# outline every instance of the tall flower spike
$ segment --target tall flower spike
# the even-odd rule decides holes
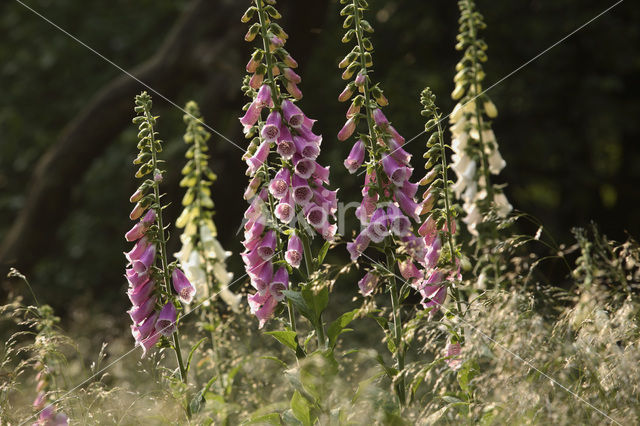
[[[497,116],[497,109],[486,93],[482,89],[482,82],[485,77],[482,64],[487,61],[486,44],[478,35],[479,30],[486,28],[482,15],[478,13],[473,0],[463,0],[458,2],[461,14],[457,50],[464,51],[463,59],[455,66],[457,72],[454,78],[455,87],[451,95],[458,102],[450,116],[450,128],[452,136],[453,160],[452,168],[458,177],[453,187],[456,197],[461,199],[466,216],[463,220],[472,235],[478,236],[478,225],[483,221],[483,214],[492,209],[501,217],[506,217],[512,209],[501,189],[492,184],[490,176],[499,174],[506,164],[499,152],[497,141],[491,127],[491,120]]]
[[[245,251],[242,256],[248,274],[258,292],[248,298],[251,311],[259,318],[261,328],[272,315],[278,303],[284,300],[283,289],[289,287],[289,270],[281,268],[276,262],[298,269],[307,251],[305,246],[316,233],[329,242],[334,239],[337,227],[329,221],[334,219],[337,201],[334,193],[325,187],[329,182],[329,169],[322,166],[316,161],[319,155],[322,137],[313,133],[314,120],[308,118],[296,102],[303,97],[298,85],[302,78],[292,69],[297,67],[297,63],[286,50],[287,36],[279,25],[273,21],[281,18],[272,0],[255,0],[243,17],[243,23],[258,18],[249,30],[247,40],[261,39],[262,45],[256,48],[246,68],[251,75],[246,75],[242,89],[252,101],[245,106],[246,112],[240,119],[246,136],[251,142],[244,158],[248,165],[247,174],[254,178],[245,198],[251,203],[244,217],[251,217],[245,226]],[[263,209],[256,209],[254,199],[265,193]],[[289,227],[296,215],[300,219],[295,224],[295,234],[282,228]],[[256,87],[256,74],[261,76],[261,85]],[[265,99],[268,92],[271,99]]]
[[[134,299],[138,303],[129,312],[134,322],[132,332],[137,345],[143,347],[143,358],[160,338],[160,334],[172,338],[172,347],[175,352],[182,381],[187,386],[186,368],[182,358],[179,335],[177,327],[178,313],[174,305],[177,298],[171,287],[171,270],[176,266],[168,264],[167,239],[164,222],[160,188],[163,172],[160,168],[158,154],[162,149],[161,141],[157,138],[158,134],[155,130],[158,118],[151,114],[152,99],[145,91],[135,98],[136,105],[134,109],[137,114],[132,123],[139,125],[139,145],[140,153],[133,163],[141,164],[136,177],[145,179],[139,190],[143,194],[134,194],[133,199],[141,198],[137,203],[144,209],[152,209],[153,213],[146,213],[142,219],[143,224],[154,219],[154,224],[148,224],[144,237],[148,242],[148,248],[143,251],[140,258],[131,261],[132,268],[127,268],[127,278],[132,286],[129,290],[135,294],[143,292],[141,296]],[[161,284],[153,291],[137,288],[148,280]],[[184,282],[175,286],[177,291],[183,294]],[[165,321],[171,321],[171,327],[164,327]],[[186,407],[187,418],[191,416],[190,408]],[[148,260],[149,252],[153,252],[153,260]],[[163,305],[161,312],[156,308]],[[146,268],[140,268],[140,263]]]
[[[381,109],[389,103],[378,84],[373,84],[370,74],[373,63],[372,56],[373,46],[368,35],[374,30],[364,16],[368,3],[363,0],[340,0],[345,5],[341,12],[345,19],[343,25],[347,30],[342,40],[345,44],[355,40],[355,45],[338,66],[344,69],[341,77],[349,82],[337,99],[342,102],[352,99],[346,114],[346,122],[336,137],[340,140],[347,140],[354,134],[355,142],[344,164],[350,173],[355,173],[361,166],[367,169],[362,192],[362,203],[355,213],[361,224],[361,232],[346,247],[354,263],[371,244],[386,254],[386,266],[377,265],[375,273],[369,271],[359,283],[362,295],[368,295],[378,281],[384,281],[391,298],[392,327],[387,337],[393,344],[390,349],[396,362],[395,368],[399,373],[399,377],[391,376],[399,402],[404,405],[406,392],[402,373],[406,346],[402,334],[401,296],[396,281],[396,264],[404,265],[400,273],[410,271],[413,279],[412,284],[416,292],[420,292],[420,277],[433,275],[430,265],[438,253],[428,250],[423,238],[415,233],[412,223],[420,224],[420,216],[426,212],[436,200],[434,195],[427,201],[420,203],[415,199],[418,185],[410,181],[413,170],[410,166],[411,155],[402,148],[405,141]],[[429,263],[425,257],[430,252]],[[360,124],[364,132],[357,130]]]
[[[224,250],[216,238],[217,229],[213,220],[214,204],[211,198],[211,186],[218,178],[209,166],[208,142],[211,135],[205,128],[198,106],[193,100],[186,104],[184,119],[186,126],[184,140],[188,147],[185,156],[188,160],[182,170],[183,178],[179,185],[187,189],[182,201],[184,208],[175,225],[184,230],[180,237],[182,248],[175,256],[180,263],[188,282],[193,285],[194,293],[205,299],[208,306],[210,297],[216,294],[235,311],[239,310],[240,296],[233,293],[227,288],[234,275],[226,270],[225,260],[232,254]],[[255,104],[260,108],[270,104],[270,92],[263,90],[256,98]],[[179,298],[185,303],[191,300],[188,296]],[[190,292],[189,286],[181,286],[185,291]],[[175,290],[180,296],[180,290]],[[174,287],[176,282],[174,277]]]

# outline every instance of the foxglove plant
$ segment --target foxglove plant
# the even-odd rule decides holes
[[[184,269],[184,274],[177,269],[173,273],[179,275],[181,288],[187,291],[190,295],[182,302],[189,303],[192,297],[192,291],[196,290],[206,298],[203,304],[208,307],[210,298],[216,294],[236,312],[239,308],[240,296],[233,293],[227,288],[234,275],[226,270],[225,261],[231,254],[223,249],[216,237],[217,230],[213,220],[214,204],[211,198],[211,186],[217,177],[208,164],[208,149],[207,142],[211,135],[204,127],[198,106],[194,101],[189,101],[185,107],[184,121],[187,126],[184,140],[189,146],[186,153],[187,162],[182,170],[183,178],[179,185],[188,188],[182,200],[184,209],[176,221],[176,226],[183,229],[180,239],[182,244],[181,251],[174,254]]]
[[[125,236],[128,242],[136,241],[133,249],[124,255],[128,261],[126,276],[129,283],[128,295],[133,305],[128,312],[133,322],[131,328],[136,344],[143,348],[143,356],[163,337],[172,337],[172,346],[176,355],[182,382],[187,385],[187,368],[183,362],[177,325],[179,301],[189,302],[195,290],[175,264],[169,264],[166,245],[167,239],[163,218],[160,185],[164,173],[160,166],[162,160],[158,160],[158,153],[162,151],[162,145],[155,130],[158,118],[151,114],[152,99],[145,91],[135,98],[135,111],[138,115],[133,119],[133,123],[138,125],[139,153],[133,163],[140,166],[135,176],[144,180],[129,200],[135,205],[130,215],[131,221],[141,218]],[[187,417],[192,416],[188,401],[185,407]],[[172,280],[174,293],[171,288]]]
[[[257,22],[251,25],[245,39],[252,42],[258,35],[262,42],[255,50],[246,68],[248,73],[242,90],[253,100],[245,107],[246,113],[240,118],[246,138],[253,138],[244,157],[247,164],[247,176],[252,177],[244,197],[251,203],[245,213],[244,238],[243,244],[246,250],[242,255],[252,285],[257,291],[248,297],[249,306],[258,319],[261,328],[271,318],[279,302],[283,301],[293,282],[291,276],[297,269],[308,283],[325,254],[314,263],[309,242],[317,232],[327,242],[323,248],[324,254],[335,235],[337,227],[333,222],[337,206],[336,192],[326,188],[329,181],[329,168],[321,166],[316,160],[320,152],[322,136],[313,133],[312,127],[315,121],[307,117],[296,103],[303,96],[298,86],[302,78],[294,71],[298,64],[284,48],[288,36],[275,21],[281,16],[274,6],[275,1],[256,0],[241,19],[245,23],[257,17]],[[315,328],[320,348],[327,345],[320,311],[310,320]],[[296,332],[292,299],[288,299],[290,330]],[[306,274],[299,270],[303,259],[306,267]],[[301,314],[308,311],[296,305]]]
[[[458,102],[450,116],[450,128],[452,136],[453,160],[452,168],[458,177],[452,188],[457,198],[461,199],[466,216],[463,220],[466,224],[469,231],[473,236],[479,237],[478,227],[483,221],[483,216],[492,209],[501,217],[506,217],[512,209],[505,195],[499,187],[492,184],[490,176],[499,174],[506,164],[499,151],[495,135],[491,128],[491,120],[497,116],[497,109],[482,88],[482,82],[485,77],[482,64],[487,61],[486,43],[478,37],[479,30],[486,28],[482,15],[477,10],[473,0],[462,0],[457,3],[461,11],[457,50],[464,50],[464,56],[456,66],[455,87],[451,96]]]
[[[337,138],[343,142],[355,135],[355,142],[344,164],[352,175],[362,167],[366,170],[361,204],[355,212],[361,224],[361,232],[347,246],[352,261],[356,261],[369,246],[375,246],[386,254],[386,267],[379,265],[368,271],[359,284],[362,295],[371,295],[379,281],[379,275],[384,275],[390,295],[393,321],[388,332],[389,347],[394,356],[396,375],[390,375],[401,407],[405,404],[404,374],[406,345],[403,336],[401,304],[409,291],[401,291],[396,281],[396,263],[402,276],[422,297],[422,305],[433,315],[446,298],[447,288],[444,282],[449,279],[438,266],[442,244],[438,233],[444,222],[435,212],[423,223],[421,217],[431,212],[436,202],[447,190],[437,190],[434,185],[421,202],[416,202],[418,184],[410,181],[413,170],[410,163],[411,155],[402,148],[406,141],[391,124],[381,109],[389,104],[378,84],[373,84],[370,75],[373,45],[366,34],[374,31],[363,15],[367,8],[367,2],[362,0],[340,0],[345,5],[340,14],[345,17],[343,27],[347,29],[342,41],[348,43],[355,39],[355,45],[338,66],[345,69],[341,78],[350,81],[337,99],[342,102],[352,99],[346,115],[347,119]],[[445,209],[450,230],[452,225],[448,200]],[[366,123],[366,131],[357,133],[360,122]],[[419,226],[419,233],[414,232],[413,223]],[[454,251],[449,247],[450,257]],[[365,163],[365,150],[368,154]]]

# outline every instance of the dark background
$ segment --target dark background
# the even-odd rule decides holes
[[[17,2],[9,0],[0,5],[0,264],[3,278],[9,266],[16,266],[29,275],[37,295],[64,313],[75,303],[123,317],[126,306],[123,251],[129,248],[122,235],[130,228],[128,198],[135,188],[133,160],[136,153],[136,131],[132,124],[134,95],[145,88]],[[559,242],[572,243],[571,228],[595,221],[603,232],[617,240],[640,235],[639,95],[640,55],[640,6],[627,0],[488,92],[500,112],[493,126],[507,166],[499,177],[513,206],[538,218]],[[241,146],[246,146],[238,121],[244,101],[239,88],[252,47],[241,39],[247,27],[238,20],[249,2],[221,1],[115,0],[111,1],[27,0],[28,5],[182,107],[190,98],[199,102],[206,122]],[[454,0],[372,0],[368,19],[375,28],[374,79],[380,81],[391,104],[385,113],[407,140],[421,132],[424,122],[420,116],[419,92],[428,84],[436,94],[442,111],[450,112],[454,105],[450,97],[454,67],[461,54],[454,50],[458,10]],[[347,174],[341,163],[351,147],[334,139],[348,106],[336,101],[343,86],[337,64],[351,46],[340,44],[342,32],[338,1],[279,1],[283,27],[291,35],[287,47],[299,63],[304,98],[300,104],[324,136],[320,163],[332,165],[332,184],[344,202],[357,200],[361,179]],[[601,1],[478,1],[488,27],[482,35],[489,45],[485,87],[490,86],[613,4]],[[236,233],[246,202],[241,198],[246,181],[240,149],[213,135],[211,166],[220,178],[213,188],[219,237],[224,247],[237,254],[241,247]],[[177,186],[184,153],[182,112],[152,92],[169,170],[164,188],[174,204],[166,211],[171,222],[178,216],[183,190]],[[420,162],[426,139],[422,136],[406,147]],[[241,275],[241,263],[237,255],[230,260],[230,269]],[[338,263],[348,260],[343,246],[332,255]],[[3,282],[4,292],[18,282]]]

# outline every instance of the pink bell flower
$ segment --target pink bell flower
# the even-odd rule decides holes
[[[161,310],[158,316],[155,326],[156,331],[161,334],[167,337],[174,333],[177,329],[176,320],[177,322],[177,312],[176,308],[172,302],[168,302]]]
[[[293,128],[299,128],[303,125],[304,119],[304,114],[300,108],[288,99],[282,102],[282,110],[285,121]]]
[[[303,257],[303,245],[301,240],[295,233],[290,236],[288,241],[287,250],[285,254],[285,259],[289,265],[295,268],[299,268]]]
[[[289,289],[289,276],[286,268],[281,266],[275,274],[271,283],[269,287],[269,292],[274,299],[279,302],[285,299],[285,295],[281,291]]]
[[[281,168],[269,184],[269,191],[274,198],[281,200],[288,192],[290,186],[291,178],[290,172],[288,168]]]
[[[183,303],[187,304],[191,303],[196,292],[196,288],[187,278],[182,270],[177,268],[172,271],[172,279],[173,287],[180,299]]]
[[[270,142],[265,140],[259,146],[253,156],[247,159],[246,162],[248,166],[248,171],[249,175],[253,176],[266,160],[268,156],[270,148]]]
[[[337,136],[338,140],[343,141],[349,138],[354,132],[356,128],[356,121],[355,117],[352,117],[347,120],[342,128],[339,132]]]
[[[361,166],[364,160],[365,152],[365,147],[364,143],[359,139],[353,146],[347,158],[344,162],[345,168],[352,174]]]
[[[366,297],[372,293],[377,285],[379,278],[379,276],[371,272],[367,272],[363,278],[358,282],[358,284],[361,294]]]

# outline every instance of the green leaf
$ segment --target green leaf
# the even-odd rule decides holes
[[[293,331],[272,331],[270,332],[265,332],[265,334],[273,336],[277,340],[295,352],[297,351],[299,345],[297,338],[297,333]]]
[[[308,403],[306,399],[297,391],[295,391],[292,397],[291,402],[291,408],[294,416],[306,426],[312,426],[310,408]]]
[[[186,372],[188,373],[190,368],[191,362],[194,354],[196,350],[206,339],[207,338],[203,338],[195,344],[191,349],[188,358],[186,365]]]
[[[330,247],[330,242],[326,241],[320,250],[317,257],[317,262],[318,266],[322,264]]]
[[[282,423],[280,419],[280,415],[277,413],[269,413],[269,414],[253,417],[248,421],[243,423],[243,425],[250,425],[257,424],[262,425],[266,424],[273,425],[281,425]]]
[[[349,331],[345,327],[352,321],[359,311],[359,309],[355,309],[342,315],[330,324],[327,331],[327,336],[329,340],[329,347],[334,348],[336,344],[338,336],[344,332]]]

